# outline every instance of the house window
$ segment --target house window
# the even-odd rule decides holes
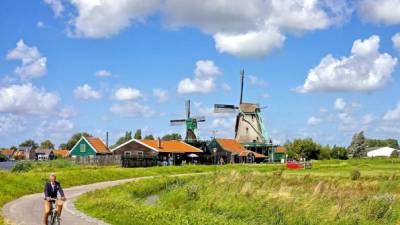
[[[80,152],[86,152],[86,145],[83,143],[84,144],[80,144]]]
[[[129,158],[130,156],[131,158],[131,152],[129,151],[125,151],[124,154],[124,156]]]
[[[137,160],[143,160],[144,156],[144,155],[143,151],[138,151],[137,154]]]

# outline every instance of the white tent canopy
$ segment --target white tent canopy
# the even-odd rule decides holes
[[[369,157],[376,157],[383,156],[390,157],[393,151],[399,151],[399,150],[389,147],[383,147],[376,149],[368,152],[367,155]]]

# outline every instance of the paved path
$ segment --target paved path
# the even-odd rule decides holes
[[[90,217],[82,213],[75,208],[73,204],[77,197],[87,192],[95,190],[123,184],[129,182],[155,178],[154,176],[149,176],[145,177],[142,177],[96,183],[92,184],[73,187],[64,189],[67,200],[64,205],[61,225],[82,225],[107,224],[102,221]],[[3,214],[6,219],[6,221],[12,224],[29,225],[40,225],[42,220],[43,206],[43,193],[38,193],[36,194],[28,195],[8,203],[3,208]],[[195,173],[191,174],[170,175],[173,176],[184,176],[201,174],[205,173]]]

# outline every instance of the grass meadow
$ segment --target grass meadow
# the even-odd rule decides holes
[[[211,174],[186,177],[162,177],[150,180],[138,181],[102,190],[94,191],[80,197],[76,203],[78,208],[88,214],[112,224],[144,224],[241,224],[245,225],[260,224],[288,224],[299,225],[313,224],[317,225],[346,224],[400,224],[400,161],[396,159],[328,161],[314,161],[312,170],[286,170],[279,166],[256,165],[252,166],[234,166],[227,170],[222,167],[217,167]],[[354,176],[354,171],[359,171],[362,176]]]
[[[127,178],[147,176],[158,175],[164,175],[188,173],[207,172],[218,170],[233,170],[244,167],[240,165],[231,165],[220,167],[198,165],[194,166],[182,166],[139,168],[122,168],[114,166],[103,167],[91,166],[79,166],[63,160],[58,160],[49,162],[26,162],[16,165],[17,169],[13,172],[0,170],[0,209],[8,202],[28,194],[37,193],[42,192],[44,184],[48,179],[49,174],[56,171],[58,179],[64,188],[74,186],[110,180],[115,180]],[[272,170],[279,167],[275,165],[264,166],[256,165],[248,165],[247,168],[259,167],[260,170]],[[6,223],[0,213],[0,225]]]

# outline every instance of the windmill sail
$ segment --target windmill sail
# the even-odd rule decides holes
[[[178,119],[176,120],[170,120],[170,125],[173,126],[183,125],[186,124],[186,119]]]
[[[219,104],[215,104],[214,107],[214,112],[217,113],[236,112],[234,111],[238,108],[237,107],[233,105]]]
[[[205,122],[206,120],[204,116],[201,116],[193,118],[198,122]]]

